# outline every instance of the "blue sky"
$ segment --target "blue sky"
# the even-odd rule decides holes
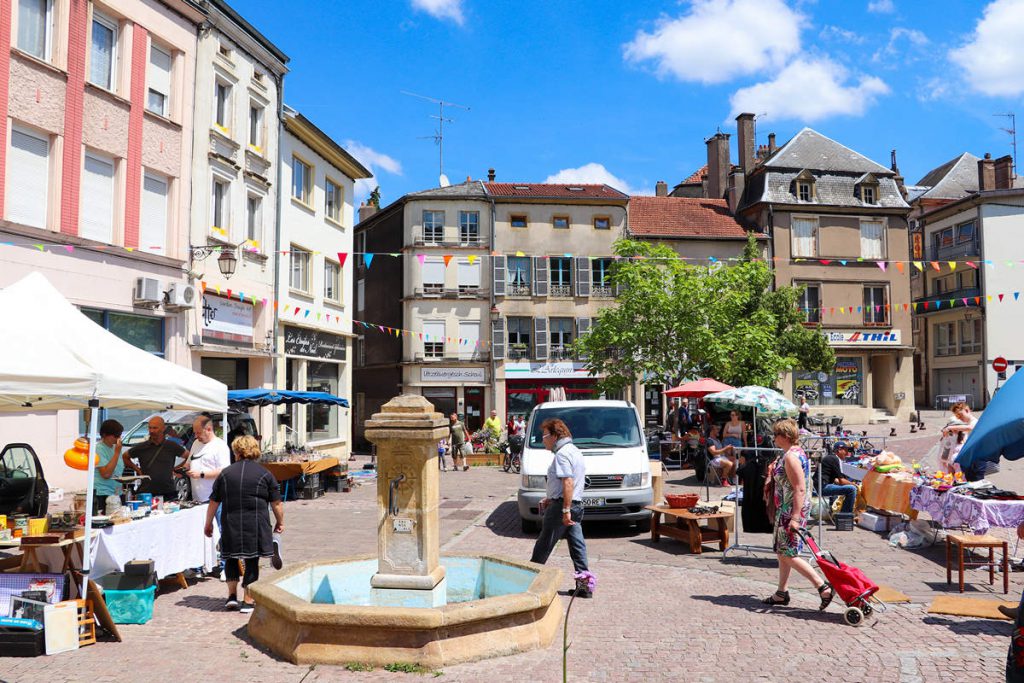
[[[1024,0],[965,1],[871,0],[717,0],[621,2],[617,0],[376,0],[234,0],[233,5],[292,58],[286,81],[286,99],[374,170],[386,204],[408,192],[438,186],[438,155],[433,141],[435,105],[401,93],[406,90],[470,106],[470,110],[450,109],[445,134],[445,173],[453,182],[482,177],[494,166],[500,181],[603,181],[631,193],[651,193],[657,179],[674,185],[707,161],[703,140],[720,129],[731,134],[736,161],[734,114],[749,110],[758,115],[758,144],[774,131],[780,144],[807,125],[886,165],[895,147],[901,170],[911,184],[932,168],[965,151],[998,157],[1011,151],[1007,119],[992,115],[1016,110],[1024,141]]]

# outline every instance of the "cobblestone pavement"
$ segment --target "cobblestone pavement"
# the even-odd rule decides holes
[[[1005,622],[926,614],[931,597],[948,592],[942,558],[934,549],[911,551],[892,549],[881,535],[861,530],[825,533],[824,544],[878,581],[911,595],[913,603],[892,606],[869,627],[857,629],[844,625],[838,603],[819,614],[816,596],[798,576],[793,579],[794,602],[789,608],[767,609],[758,601],[774,590],[775,562],[762,556],[723,559],[718,551],[692,556],[672,538],[653,545],[647,535],[625,526],[585,525],[591,567],[600,580],[593,600],[575,600],[570,617],[569,679],[575,681],[733,681],[798,679],[802,681],[1001,681],[1010,628]],[[238,680],[278,682],[414,680],[422,676],[383,671],[353,672],[341,667],[296,667],[255,648],[245,635],[245,615],[222,611],[224,585],[206,578],[185,589],[174,590],[158,596],[153,620],[145,625],[121,627],[124,643],[102,643],[56,657],[29,659],[0,658],[0,682],[118,681],[155,675],[180,681]],[[474,468],[470,472],[442,473],[442,549],[450,552],[481,551],[528,558],[534,541],[520,532],[514,497],[519,477],[493,468]],[[367,484],[348,493],[329,493],[323,499],[286,503],[286,562],[375,552],[375,488]],[[444,668],[441,681],[561,680],[561,642],[554,643],[545,650]],[[905,457],[927,450],[935,440],[937,429],[924,437],[902,438],[892,448]],[[691,472],[670,472],[666,491],[697,491]],[[571,588],[571,566],[564,543],[559,545],[549,561],[564,570],[564,590]],[[973,593],[988,595],[987,575],[974,569],[966,578]],[[1011,575],[1011,600],[1020,595],[1022,574]],[[744,542],[768,544],[768,536],[744,535]],[[1007,480],[1021,477],[1004,471]]]

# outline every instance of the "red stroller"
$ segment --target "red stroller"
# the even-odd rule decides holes
[[[860,626],[876,611],[885,611],[885,605],[873,595],[879,590],[879,586],[869,579],[860,569],[842,563],[829,551],[821,551],[811,535],[804,530],[800,532],[810,549],[827,582],[831,584],[836,596],[840,598],[847,607],[844,613],[844,619],[850,626]]]

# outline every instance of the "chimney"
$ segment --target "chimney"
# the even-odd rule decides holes
[[[730,155],[729,135],[720,132],[706,140],[708,165],[707,182],[707,190],[706,197],[714,199],[721,199],[725,197],[728,175],[731,168]]]
[[[727,201],[730,213],[735,216],[742,198],[745,186],[745,175],[739,170],[734,170],[729,174],[728,182]]]
[[[755,133],[754,129],[755,115],[751,113],[742,113],[736,117],[737,125],[738,147],[738,156],[739,164],[746,176],[754,170],[754,159]]]
[[[768,135],[768,150],[769,156],[775,153],[777,148],[776,143],[776,134],[773,132]]]
[[[660,180],[656,184],[655,191],[655,195],[659,197],[664,197],[668,195],[667,182]]]
[[[905,186],[904,178],[900,173],[897,162],[897,153],[895,148],[891,152],[891,169],[895,175],[894,180],[904,200],[909,196]]]
[[[994,189],[1013,189],[1013,158],[1010,154],[999,158],[994,161]]]
[[[378,207],[373,204],[361,203],[359,209],[359,223],[371,217],[378,211]]]
[[[984,158],[978,161],[979,191],[994,190],[996,185],[995,176],[995,162],[991,157],[991,153],[985,153]]]
[[[494,182],[496,177],[495,170],[494,168],[489,168],[488,171],[487,176],[488,182]]]

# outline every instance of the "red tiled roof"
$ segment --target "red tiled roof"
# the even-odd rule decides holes
[[[701,184],[703,180],[708,174],[708,165],[706,164],[700,168],[680,183],[682,185]]]
[[[628,199],[627,195],[605,184],[576,184],[572,183],[556,184],[530,183],[503,183],[489,182],[484,184],[487,193],[496,197],[549,198],[570,199],[596,199],[623,200]]]
[[[730,212],[726,201],[721,199],[644,196],[635,196],[630,198],[628,214],[629,232],[639,236],[746,239],[747,232]]]

